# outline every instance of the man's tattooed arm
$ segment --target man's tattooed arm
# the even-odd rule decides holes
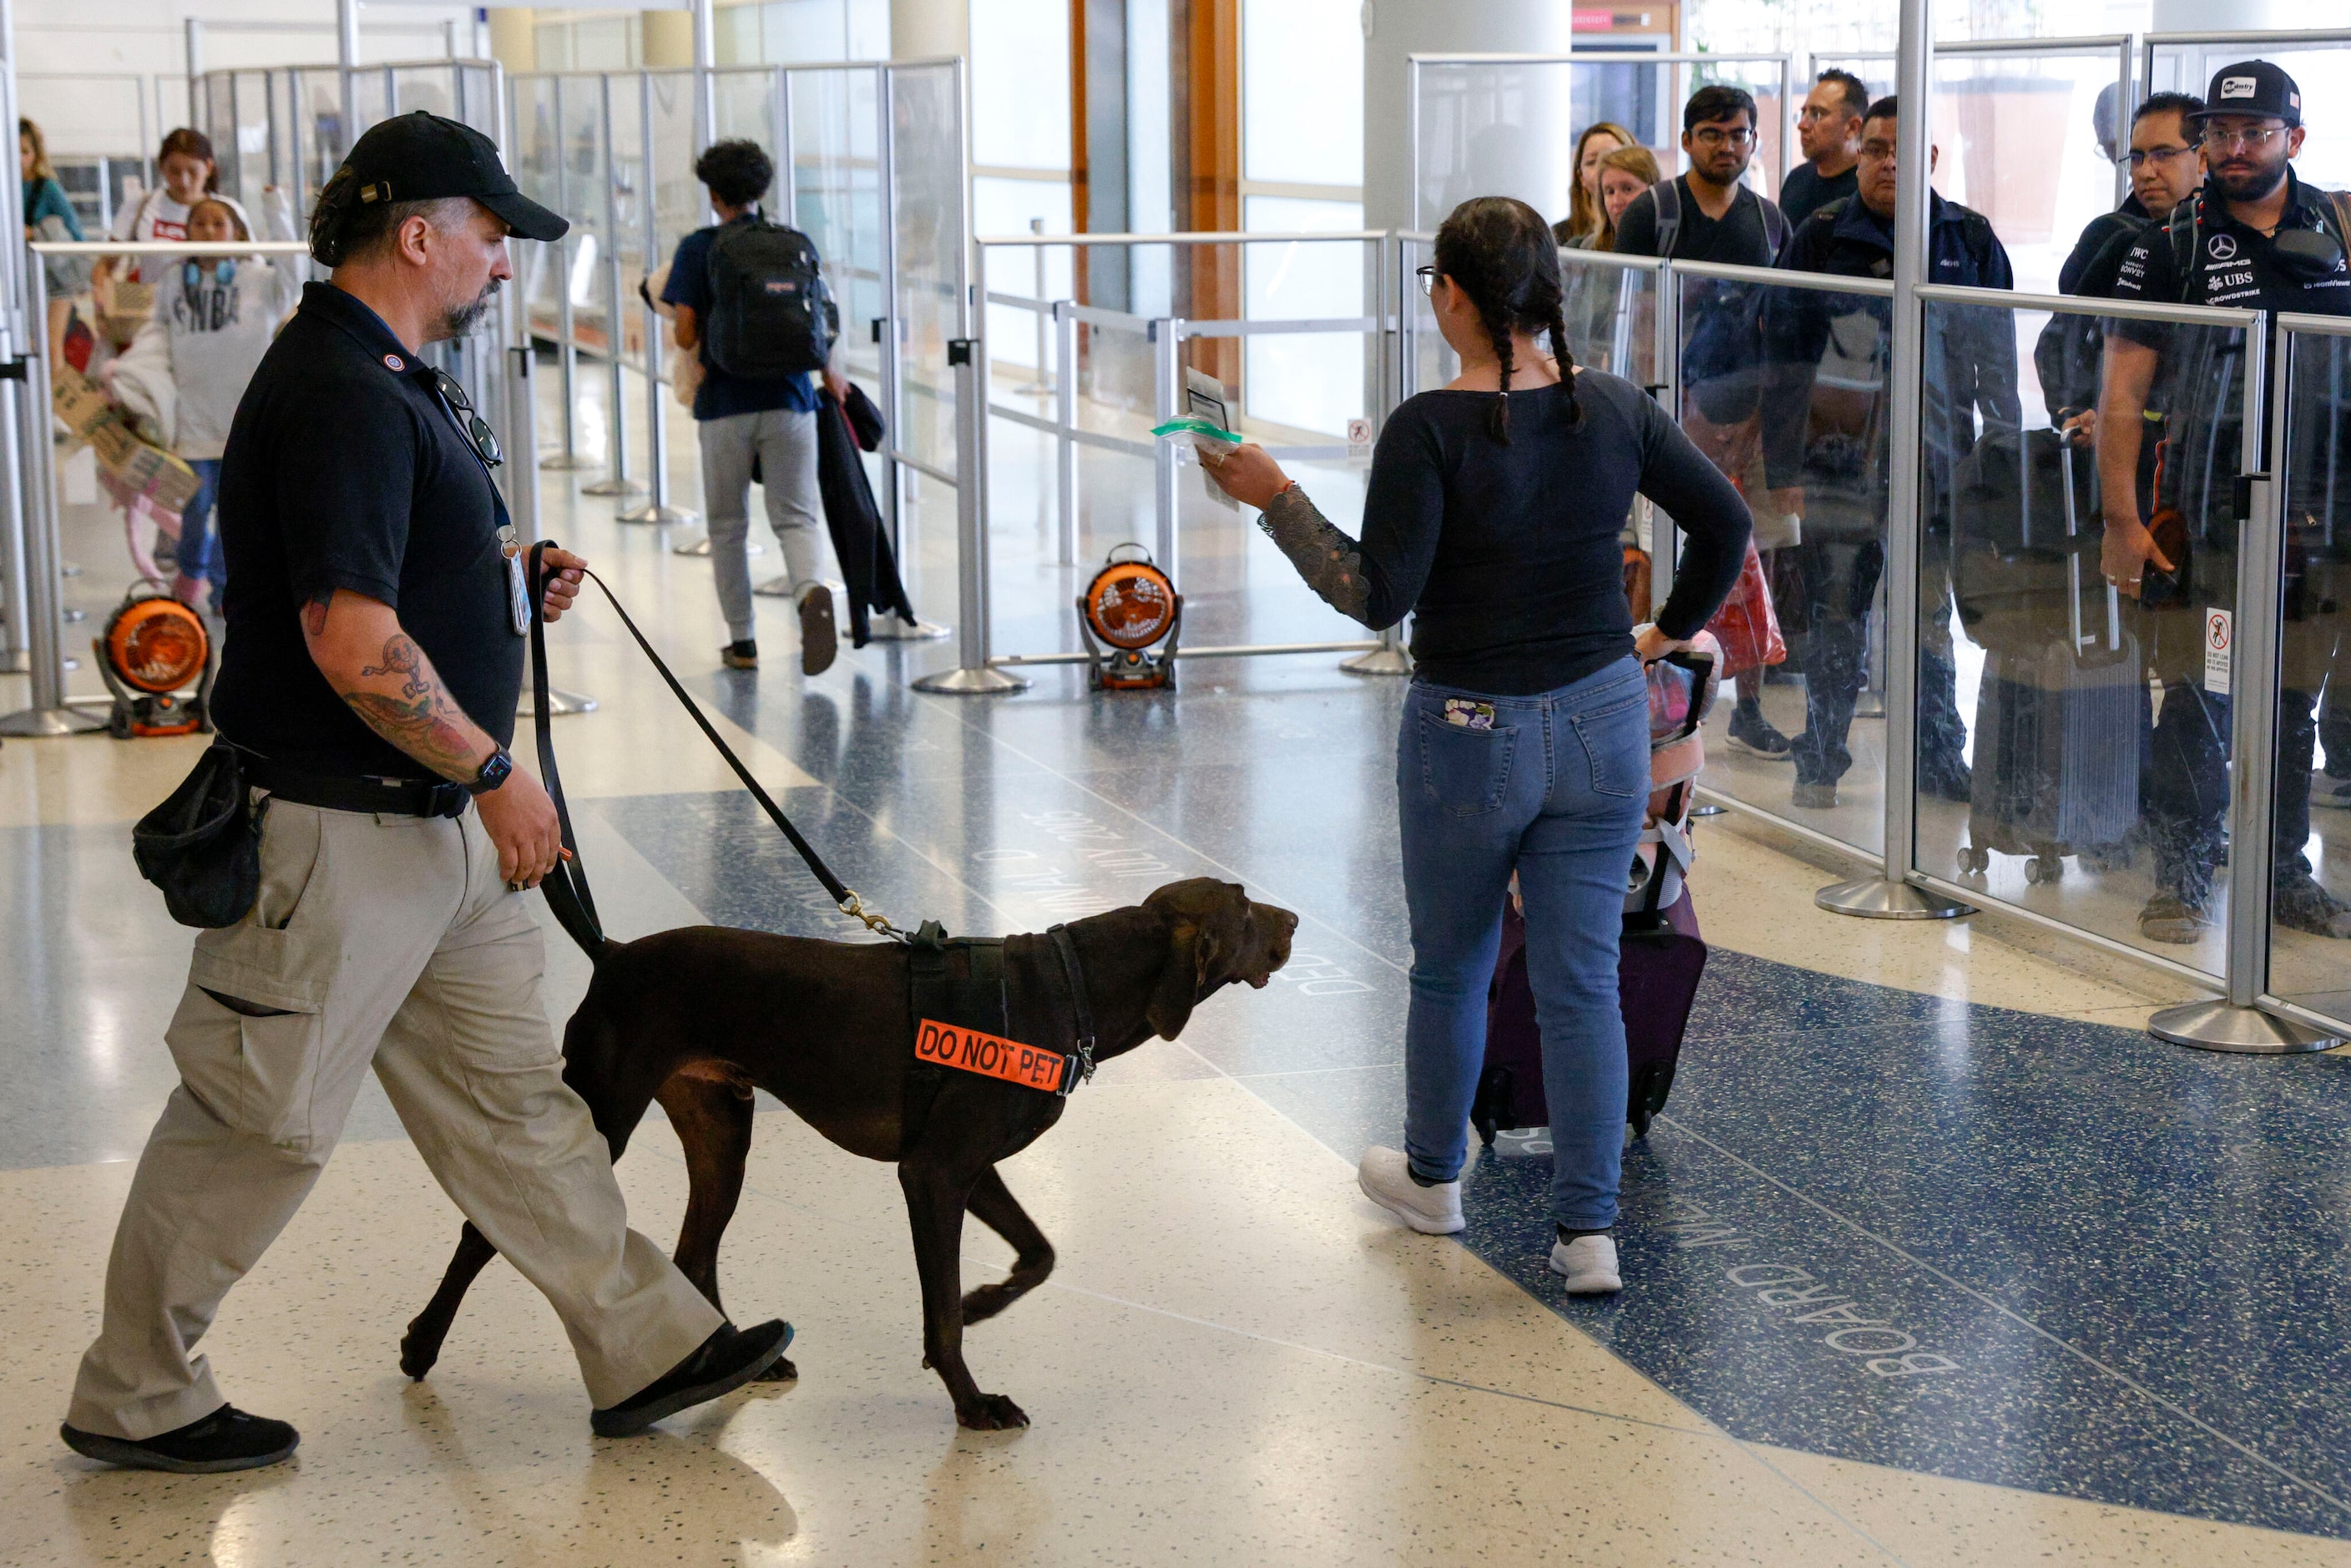
[[[437,776],[462,782],[472,780],[496,744],[454,701],[424,653],[400,626],[395,612],[385,603],[340,589],[304,605],[304,634],[314,660],[329,684],[369,727]]]

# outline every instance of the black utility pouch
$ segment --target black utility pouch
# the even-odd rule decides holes
[[[133,825],[133,856],[141,875],[162,890],[172,919],[182,925],[204,929],[235,925],[256,903],[259,886],[260,806],[249,806],[241,758],[235,747],[218,740],[206,750],[188,777],[165,800]]]

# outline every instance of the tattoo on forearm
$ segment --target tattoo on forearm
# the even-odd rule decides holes
[[[384,643],[379,664],[361,666],[361,679],[400,678],[398,694],[354,687],[340,693],[365,724],[392,745],[444,778],[463,781],[474,778],[480,741],[464,712],[448,695],[423,652],[405,632],[397,632]]]
[[[404,677],[401,695],[408,699],[423,696],[433,689],[432,684],[423,677],[423,655],[412,639],[403,632],[386,640],[380,656],[382,664],[363,666],[360,673],[363,677],[396,674]]]
[[[313,639],[324,635],[329,609],[335,591],[330,588],[319,591],[303,608],[304,625],[307,634]]]
[[[1369,590],[1358,543],[1329,523],[1299,487],[1280,492],[1260,515],[1259,525],[1298,570],[1308,586],[1336,610],[1360,622],[1370,624]]]

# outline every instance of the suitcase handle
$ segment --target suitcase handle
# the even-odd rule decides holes
[[[2060,449],[2065,528],[2069,541],[2077,538],[2080,532],[2074,479],[2074,449],[2070,440],[2061,440]],[[2081,550],[2067,550],[2069,582],[2069,629],[2074,649],[2078,653],[2085,642],[2081,621],[2079,590]],[[2107,629],[2106,643],[2108,653],[2119,653],[2121,645],[2118,591],[2115,583],[2105,583]]]

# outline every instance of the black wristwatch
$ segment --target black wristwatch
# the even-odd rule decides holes
[[[465,786],[469,794],[476,797],[496,789],[507,781],[513,769],[513,761],[507,748],[499,747],[482,764],[474,779]]]

